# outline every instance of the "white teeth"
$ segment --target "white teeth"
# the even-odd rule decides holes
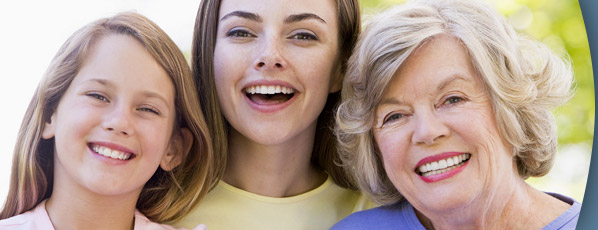
[[[469,159],[470,155],[469,153],[465,153],[458,156],[456,156],[425,164],[418,167],[418,170],[424,177],[441,173],[443,173],[459,166],[466,160]]]
[[[106,157],[112,158],[114,159],[127,160],[133,155],[130,153],[126,153],[115,150],[110,149],[102,146],[99,146],[93,145],[92,148],[93,151],[97,153]]]
[[[452,158],[448,158],[447,160],[446,158],[446,163],[449,168],[451,166],[454,165],[453,159]]]
[[[294,93],[294,90],[290,88],[285,87],[278,85],[277,86],[271,85],[269,86],[263,85],[261,86],[253,86],[249,87],[244,90],[246,93],[253,94],[278,94],[276,93],[290,94]]]
[[[439,169],[439,163],[437,162],[432,162],[431,165],[431,170],[435,170]]]
[[[447,163],[446,160],[442,159],[444,160],[440,160],[439,163],[439,168],[446,168],[447,167]]]

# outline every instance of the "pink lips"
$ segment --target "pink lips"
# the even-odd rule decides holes
[[[88,145],[88,151],[90,151],[91,152],[93,156],[110,163],[119,165],[120,164],[125,164],[130,160],[134,158],[138,155],[131,150],[121,145],[116,144],[108,142],[90,142]],[[123,160],[113,159],[102,155],[93,151],[91,148],[92,145],[94,145],[106,147],[111,149],[127,153],[131,153],[132,155],[129,159],[129,160]]]
[[[433,175],[426,176],[418,175],[423,181],[427,183],[431,183],[446,179],[451,177],[463,171],[468,164],[469,160],[462,165],[454,168],[445,172]],[[421,166],[428,163],[450,158],[451,157],[458,156],[463,154],[466,152],[446,152],[432,156],[427,157],[419,161],[416,166],[414,172]]]

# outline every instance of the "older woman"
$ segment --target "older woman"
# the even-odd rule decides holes
[[[566,196],[538,191],[523,181],[529,176],[543,176],[550,170],[557,145],[554,120],[550,110],[565,102],[571,95],[572,76],[569,64],[561,60],[540,44],[518,36],[498,12],[480,3],[469,1],[432,1],[413,1],[392,9],[374,18],[365,30],[350,61],[349,69],[342,89],[342,101],[337,114],[337,130],[344,164],[353,170],[361,189],[383,206],[354,214],[335,225],[333,229],[566,229],[575,227],[581,204]]]

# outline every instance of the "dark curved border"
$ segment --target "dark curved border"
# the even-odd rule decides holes
[[[577,229],[598,229],[598,152],[598,148],[592,147],[592,155],[596,157],[591,157],[591,163],[589,164],[595,166],[590,168],[586,188],[584,195],[581,212],[577,226]],[[594,79],[594,94],[596,98],[597,78],[596,67],[598,67],[598,1],[594,0],[579,0],[579,4],[582,12],[591,54],[595,57],[592,60]],[[595,123],[593,141],[594,146],[597,140],[595,133],[598,126],[595,118]]]

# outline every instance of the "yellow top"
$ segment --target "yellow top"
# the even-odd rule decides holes
[[[277,230],[284,229],[288,230],[301,229],[328,229],[341,219],[354,212],[374,207],[374,203],[359,192],[339,187],[329,177],[324,183],[313,190],[296,196],[280,198],[267,197],[251,193],[232,186],[222,181],[211,191],[207,195],[194,210],[181,220],[175,223],[174,226],[191,228],[200,223],[207,225],[209,230],[224,230],[255,229],[266,230],[270,229]]]

